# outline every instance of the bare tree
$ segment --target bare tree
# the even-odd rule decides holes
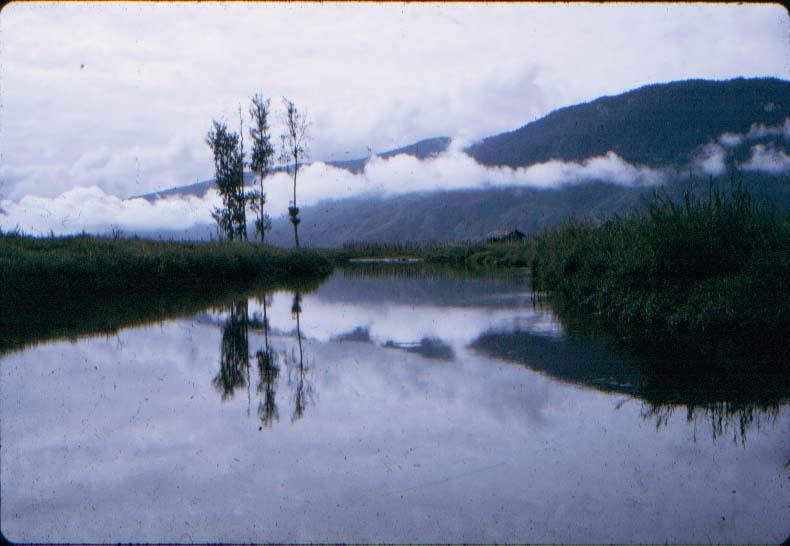
[[[252,141],[252,147],[250,161],[250,168],[258,179],[259,185],[258,189],[248,193],[251,209],[258,214],[255,224],[256,231],[263,243],[266,231],[271,229],[271,219],[264,209],[266,198],[263,185],[265,177],[271,172],[275,151],[271,141],[268,119],[270,112],[270,99],[264,99],[262,94],[257,94],[251,99],[252,103],[249,112],[252,122],[249,130]]]
[[[299,249],[298,227],[299,221],[296,194],[296,186],[298,170],[308,156],[309,121],[305,115],[299,111],[293,102],[283,96],[283,103],[285,110],[285,132],[281,135],[282,145],[280,160],[291,172],[293,176],[293,199],[289,211],[290,220],[294,227],[295,245]]]

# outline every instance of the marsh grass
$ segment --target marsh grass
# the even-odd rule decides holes
[[[137,239],[105,238],[86,236],[36,238],[12,233],[0,235],[0,278],[5,296],[12,292],[22,294],[43,291],[77,293],[153,292],[189,286],[215,287],[229,281],[246,280],[264,280],[277,281],[326,275],[332,267],[328,260],[313,252],[284,251],[265,245],[250,243],[206,242],[160,242]]]
[[[263,245],[248,243],[179,243],[85,236],[36,238],[13,232],[0,235],[0,352],[47,339],[70,338],[93,333],[113,333],[120,328],[176,316],[192,314],[211,305],[219,304],[253,290],[312,285],[326,277],[333,267],[328,260],[312,252],[283,251]]]
[[[668,339],[685,344],[697,344],[707,336],[750,335],[786,331],[790,319],[789,283],[790,259],[790,224],[767,206],[754,204],[739,182],[734,185],[731,193],[725,194],[711,182],[705,198],[687,191],[679,204],[657,191],[644,211],[599,224],[571,222],[536,238],[526,250],[535,289],[550,291],[562,307],[569,307],[597,317],[621,338],[651,345],[661,345]]]
[[[423,258],[431,255],[446,245],[436,242],[415,242],[411,241],[395,242],[375,242],[351,241],[343,244],[341,248],[329,249],[323,249],[319,251],[322,255],[339,263],[346,262],[351,259],[368,258],[399,258],[403,257],[414,258]]]
[[[680,199],[673,200],[664,192],[658,189],[642,209],[630,215],[597,222],[573,220],[535,236],[523,244],[458,245],[441,249],[429,260],[470,265],[528,266],[534,290],[549,294],[560,316],[591,318],[608,333],[641,349],[660,349],[670,343],[675,350],[703,351],[715,360],[737,350],[751,351],[754,345],[774,340],[779,333],[790,331],[790,217],[780,218],[770,206],[754,203],[740,181],[732,182],[726,191],[712,181],[706,186],[690,186]],[[788,343],[764,352],[767,359],[775,362],[787,358]]]

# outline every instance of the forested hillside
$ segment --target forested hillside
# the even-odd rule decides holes
[[[600,98],[588,103],[566,107],[513,131],[489,137],[467,150],[477,161],[489,165],[525,166],[553,159],[576,161],[613,151],[628,162],[652,166],[683,164],[690,160],[696,148],[716,139],[724,133],[747,133],[753,123],[780,126],[790,114],[790,82],[776,79],[739,79],[725,81],[692,80],[646,86],[617,96]]]

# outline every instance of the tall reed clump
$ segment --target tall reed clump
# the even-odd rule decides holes
[[[739,181],[728,195],[711,181],[706,196],[688,190],[679,203],[656,191],[645,210],[625,218],[616,218],[604,223],[570,222],[536,237],[529,246],[529,265],[535,289],[549,291],[562,307],[575,309],[599,318],[621,338],[658,346],[670,339],[694,344],[704,337],[786,331],[790,321],[790,223],[787,216],[782,220],[770,207],[754,204]]]

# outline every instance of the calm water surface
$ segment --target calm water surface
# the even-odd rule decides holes
[[[479,275],[439,274],[420,266],[378,269],[369,267],[339,270],[313,293],[279,291],[186,318],[122,330],[116,335],[47,342],[0,357],[2,533],[14,541],[194,542],[219,541],[489,542],[496,541],[583,542],[782,542],[790,532],[790,408],[786,395],[769,403],[719,400],[688,404],[599,344],[567,336],[550,309],[534,304],[524,272]]]

